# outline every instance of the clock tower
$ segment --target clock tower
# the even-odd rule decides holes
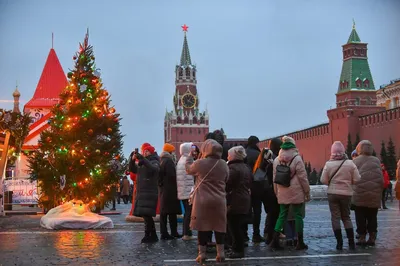
[[[196,65],[192,64],[189,49],[187,38],[187,34],[188,26],[184,25],[182,27],[184,34],[183,46],[181,55],[180,64],[175,67],[175,93],[173,97],[173,111],[166,111],[164,123],[164,143],[170,143],[175,146],[178,157],[180,144],[187,142],[192,142],[199,146],[204,139],[204,137],[209,131],[209,117],[207,109],[201,112],[199,108],[199,97],[197,89],[197,70]]]

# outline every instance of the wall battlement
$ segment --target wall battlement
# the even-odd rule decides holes
[[[367,115],[361,116],[358,118],[361,127],[379,127],[386,123],[388,123],[392,122],[396,120],[400,121],[400,107],[392,109],[391,109]]]

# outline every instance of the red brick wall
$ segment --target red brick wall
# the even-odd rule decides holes
[[[370,140],[373,144],[375,151],[379,155],[381,148],[381,144],[382,140],[385,141],[386,145],[390,137],[391,137],[396,147],[396,152],[398,156],[400,156],[399,152],[400,148],[400,108],[393,109],[365,116],[359,117],[360,131],[360,138]]]

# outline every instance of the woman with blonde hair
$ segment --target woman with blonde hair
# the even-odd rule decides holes
[[[381,205],[381,200],[384,183],[380,160],[377,157],[373,156],[373,147],[371,142],[367,140],[362,140],[357,146],[356,150],[359,155],[358,157],[354,159],[354,163],[357,167],[361,177],[359,181],[355,183],[353,197],[352,201],[355,207],[355,213],[357,228],[357,232],[359,235],[359,239],[356,245],[367,245],[374,246],[377,235],[377,226],[378,228],[377,219],[378,209]],[[366,234],[369,233],[369,238],[366,242]]]

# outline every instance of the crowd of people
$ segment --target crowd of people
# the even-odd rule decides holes
[[[143,144],[139,152],[135,151],[130,156],[129,171],[136,175],[135,194],[133,215],[143,218],[145,225],[145,235],[141,243],[152,243],[158,240],[153,218],[156,214],[157,202],[160,201],[160,231],[162,240],[170,240],[180,238],[186,241],[197,240],[198,246],[197,262],[201,263],[206,260],[210,248],[215,246],[217,252],[216,261],[223,261],[225,257],[240,258],[245,257],[245,248],[250,239],[248,235],[248,224],[253,226],[252,241],[256,243],[265,242],[271,250],[283,249],[281,239],[284,233],[296,250],[304,250],[308,248],[304,241],[304,233],[305,203],[310,200],[310,188],[304,163],[293,138],[287,136],[271,140],[268,148],[258,148],[259,139],[254,136],[249,137],[246,147],[236,146],[229,149],[225,147],[223,135],[219,130],[206,135],[205,139],[200,148],[191,143],[180,144],[180,159],[176,159],[174,146],[166,142],[161,155],[156,154],[154,147],[147,143]],[[372,143],[364,139],[358,145],[351,158],[347,157],[343,144],[338,141],[334,142],[331,149],[331,157],[324,168],[320,179],[322,183],[328,185],[328,199],[333,232],[337,240],[336,249],[343,250],[342,220],[350,249],[355,249],[356,245],[374,245],[377,238],[377,214],[385,196],[384,188],[388,187],[387,174],[379,159],[373,155]],[[184,212],[182,234],[178,233],[177,216],[182,213],[181,201]],[[262,207],[267,214],[262,236],[260,232]],[[355,212],[357,233],[355,238],[350,212],[352,208]],[[396,183],[397,198],[400,198],[400,184]],[[197,237],[192,233],[197,230]]]

